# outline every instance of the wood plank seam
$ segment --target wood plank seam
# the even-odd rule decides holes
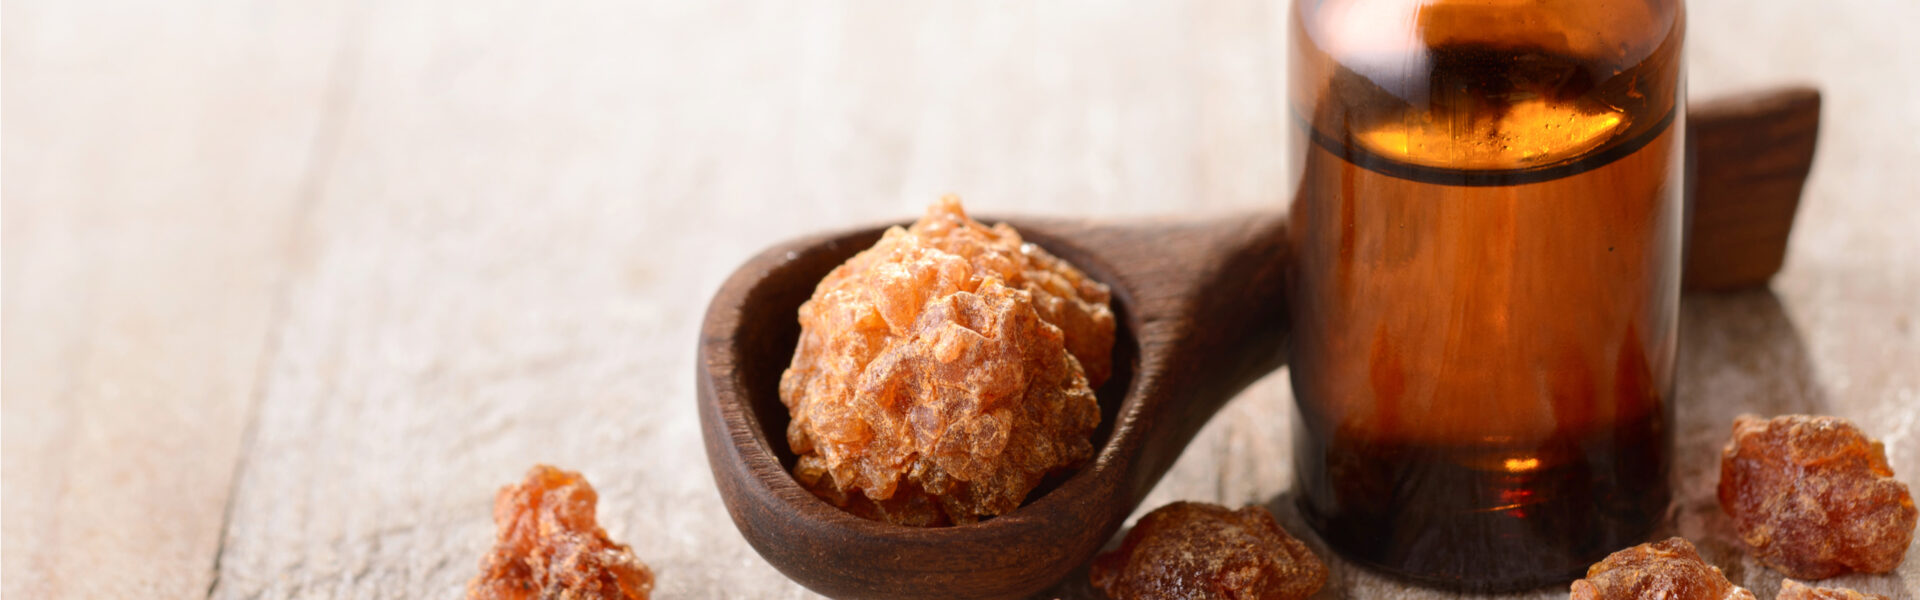
[[[274,282],[273,301],[248,397],[240,450],[235,460],[222,512],[221,528],[213,554],[210,577],[205,596],[211,600],[218,592],[222,578],[222,564],[235,513],[235,507],[252,451],[257,445],[260,415],[274,366],[284,349],[284,336],[289,318],[293,281],[299,270],[294,268],[309,242],[307,232],[341,149],[341,134],[348,124],[352,99],[357,89],[363,58],[359,40],[364,18],[356,11],[342,20],[341,32],[329,70],[326,93],[297,191],[296,203],[285,225],[282,253],[288,263]]]

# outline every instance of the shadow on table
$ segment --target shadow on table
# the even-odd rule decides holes
[[[1674,499],[1660,535],[1677,535],[1692,540],[1704,558],[1722,569],[1731,580],[1744,585],[1769,584],[1777,591],[1780,576],[1749,560],[1730,519],[1720,510],[1717,495],[1721,451],[1731,434],[1732,421],[1740,415],[1819,414],[1830,412],[1827,396],[1818,386],[1818,379],[1799,331],[1786,314],[1777,296],[1767,289],[1742,292],[1689,295],[1683,300],[1680,355],[1676,377],[1676,433],[1673,472]]]

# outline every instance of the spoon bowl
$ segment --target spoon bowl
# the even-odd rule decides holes
[[[829,271],[878,239],[885,227],[869,227],[779,244],[748,261],[719,290],[704,322],[698,383],[707,447],[720,489],[738,526],[756,550],[789,577],[818,592],[837,597],[889,597],[934,591],[946,597],[1019,597],[1039,591],[1090,557],[1115,531],[1207,418],[1238,391],[1279,365],[1284,339],[1281,293],[1285,220],[1281,214],[1108,224],[1030,219],[1011,222],[1024,236],[1112,287],[1116,322],[1114,374],[1098,393],[1103,423],[1094,433],[1095,459],[1055,485],[1042,485],[1019,510],[972,524],[940,528],[907,527],[857,518],[813,496],[790,477],[794,457],[784,441],[788,415],[776,392],[798,336],[797,309]]]

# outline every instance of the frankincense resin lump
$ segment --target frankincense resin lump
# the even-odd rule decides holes
[[[1569,600],[1636,600],[1657,598],[1667,600],[1757,600],[1753,592],[1731,583],[1719,569],[1704,562],[1692,544],[1682,538],[1674,537],[1663,541],[1643,544],[1618,551],[1590,567],[1584,579],[1573,581]]]
[[[1788,576],[1805,579],[1821,579],[1849,572],[1884,573],[1899,565],[1912,539],[1916,522],[1916,506],[1906,485],[1894,479],[1881,443],[1867,438],[1853,424],[1836,417],[1789,415],[1766,420],[1746,414],[1735,421],[1732,439],[1724,450],[1718,494],[1722,509],[1732,517],[1742,540],[1757,559]]]
[[[1161,598],[1295,600],[1309,598],[1323,586],[1328,575],[1325,565],[1299,540],[1288,534],[1262,506],[1249,506],[1234,511],[1219,505],[1177,501],[1144,515],[1122,541],[1121,548],[1096,558],[1088,570],[1091,583],[1116,600],[1148,600]]]
[[[946,197],[910,228],[890,228],[877,243],[829,273],[798,312],[802,331],[791,366],[782,376],[779,393],[792,418],[786,437],[797,458],[795,478],[819,497],[861,516],[903,525],[928,526],[969,522],[1014,510],[1045,476],[1074,467],[1092,455],[1089,437],[1101,418],[1093,390],[1110,376],[1114,326],[1107,287],[1029,242],[1003,223],[989,228],[967,217],[957,199]]]
[[[498,532],[495,546],[482,562],[482,573],[468,584],[469,600],[647,600],[653,585],[653,574],[626,545],[613,542],[595,520],[597,494],[580,474],[540,464],[530,471],[523,483],[502,488],[496,497],[493,516]]]
[[[1880,594],[1864,593],[1855,590],[1844,588],[1815,588],[1787,578],[1782,583],[1782,587],[1775,600],[1888,600],[1888,597]]]

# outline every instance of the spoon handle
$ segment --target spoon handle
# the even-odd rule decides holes
[[[1821,102],[1819,91],[1809,87],[1787,87],[1711,99],[1689,106],[1688,126],[1690,158],[1688,178],[1690,225],[1682,285],[1689,290],[1725,290],[1765,285],[1783,264],[1788,238],[1803,187],[1813,161],[1819,125]]]
[[[1102,449],[1099,470],[1117,473],[1126,501],[1121,510],[1130,511],[1172,464],[1195,433],[1227,400],[1284,362],[1287,329],[1284,287],[1289,262],[1285,212],[1272,211],[1194,219],[1157,219],[1118,223],[1024,220],[1015,224],[1024,234],[1111,284],[1115,295],[1116,315],[1136,344],[1117,343],[1116,373],[1131,373],[1126,389],[1103,395],[1130,399],[1115,416],[1114,443]]]

